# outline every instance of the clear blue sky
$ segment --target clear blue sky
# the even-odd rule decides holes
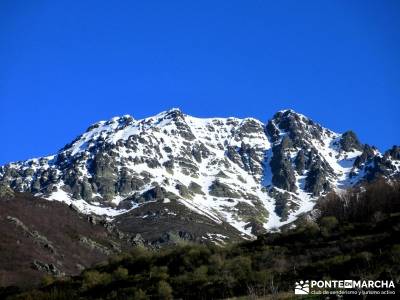
[[[400,99],[400,1],[337,0],[295,1],[250,0],[200,1],[51,1],[1,0],[0,5],[0,125],[1,131],[0,164],[11,161],[52,154],[86,129],[91,123],[118,115],[130,114],[137,118],[142,118],[172,107],[180,107],[185,113],[197,116],[222,116],[255,117],[265,121],[277,110],[291,108],[338,132],[353,129],[365,143],[373,144],[382,150],[399,143]]]

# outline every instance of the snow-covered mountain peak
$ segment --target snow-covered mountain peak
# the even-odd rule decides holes
[[[267,131],[272,141],[277,141],[281,138],[286,135],[295,142],[300,145],[306,141],[309,142],[312,140],[322,141],[326,136],[333,137],[338,137],[338,134],[330,130],[323,127],[319,124],[315,122],[303,115],[292,110],[284,110],[276,113],[273,118],[268,121],[267,127]]]
[[[255,234],[293,221],[301,214],[312,209],[317,197],[334,189],[346,187],[381,176],[389,177],[396,176],[400,170],[400,149],[396,146],[383,156],[375,149],[360,142],[354,132],[337,133],[325,128],[303,115],[291,110],[278,111],[266,124],[254,118],[199,118],[184,114],[181,110],[174,108],[153,116],[136,120],[130,114],[95,123],[81,135],[53,156],[14,163],[0,167],[0,183],[4,183],[18,191],[27,191],[47,198],[66,202],[74,205],[83,212],[116,216],[154,202],[178,203],[218,223],[225,222],[247,235]]]

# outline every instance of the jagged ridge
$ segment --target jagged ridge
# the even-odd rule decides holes
[[[0,167],[0,183],[6,184],[16,191],[26,191],[53,200],[64,201],[87,213],[102,214],[113,217],[142,206],[149,202],[174,203],[185,206],[217,223],[226,222],[248,236],[281,226],[296,219],[298,215],[311,210],[317,197],[333,189],[344,188],[381,176],[389,178],[398,176],[400,168],[400,148],[396,146],[382,155],[376,148],[361,144],[354,132],[336,133],[291,110],[277,112],[266,124],[252,118],[213,118],[201,119],[186,115],[178,109],[173,109],[139,121],[128,115],[96,123],[88,128],[86,132],[52,156],[13,163]]]

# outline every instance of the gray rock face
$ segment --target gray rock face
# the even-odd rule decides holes
[[[161,119],[161,122],[168,119],[173,120],[177,128],[177,131],[174,131],[173,134],[176,134],[188,141],[193,141],[195,138],[189,126],[186,124],[183,113],[180,110],[176,109],[172,109],[167,113],[163,119]]]
[[[189,190],[193,193],[204,195],[204,192],[202,191],[202,187],[198,184],[195,182],[191,181],[188,188],[189,188]]]
[[[400,146],[393,146],[391,149],[385,152],[385,156],[386,158],[390,158],[394,160],[400,160]]]
[[[259,235],[265,233],[266,231],[263,225],[266,221],[269,215],[267,211],[261,206],[257,202],[253,202],[253,206],[245,202],[240,202],[235,205],[235,207],[240,215],[244,217],[244,219],[247,223],[247,228],[251,229],[251,233],[255,235]]]
[[[8,186],[4,184],[0,184],[0,198],[13,198],[14,196],[14,191]]]
[[[146,241],[143,238],[140,234],[136,234],[135,237],[132,238],[131,243],[136,246],[140,246],[142,247],[144,246]]]
[[[240,196],[240,194],[231,189],[228,185],[225,184],[220,182],[219,180],[216,180],[210,185],[209,190],[210,190],[209,194],[216,197],[222,197],[235,198],[239,198]]]
[[[312,140],[320,141],[324,130],[320,125],[315,123],[311,120],[303,116],[298,114],[291,110],[287,110],[285,111],[276,113],[271,121],[270,129],[266,131],[271,135],[272,140],[278,141],[280,132],[285,132],[295,146],[299,147],[303,147],[307,146],[307,141]]]
[[[179,195],[185,198],[189,198],[189,200],[192,196],[192,194],[186,186],[182,184],[178,184],[175,186],[178,191],[179,191]]]
[[[326,192],[331,190],[331,187],[329,182],[327,173],[326,172],[320,163],[317,162],[312,165],[309,170],[308,174],[306,178],[305,190],[308,192],[312,193],[313,196],[319,196],[321,193]]]
[[[273,173],[272,182],[277,187],[287,190],[291,192],[295,192],[297,188],[295,183],[296,179],[290,158],[286,155],[285,150],[289,146],[286,144],[290,143],[290,138],[285,137],[281,144],[274,146],[272,150],[273,154],[270,164],[272,173]]]
[[[259,152],[257,154],[257,150],[252,147],[248,144],[242,143],[240,148],[238,151],[242,161],[244,170],[248,172],[253,175],[261,175],[263,170],[262,171],[261,162],[262,157]]]
[[[38,260],[34,260],[32,263],[32,268],[43,272],[54,276],[59,277],[65,275],[65,274],[58,269],[55,265],[51,263],[49,264],[42,262]]]
[[[374,180],[378,178],[387,178],[391,176],[392,174],[396,172],[398,164],[397,165],[393,165],[392,161],[384,157],[383,157],[376,156],[371,159],[365,169],[366,174],[365,177],[366,180],[370,181]],[[399,176],[398,173],[397,176]]]
[[[238,165],[242,168],[244,168],[244,167],[241,156],[240,155],[236,149],[236,148],[232,146],[228,146],[226,153],[227,157],[234,163]]]
[[[320,125],[316,124],[310,120],[289,110],[275,114],[273,119],[268,122],[267,128],[267,132],[274,144],[272,151],[272,156],[270,163],[272,174],[272,184],[277,187],[287,191],[296,193],[298,176],[306,175],[304,190],[314,196],[320,195],[330,189],[329,176],[333,176],[334,171],[320,154],[316,148],[315,143],[323,143],[322,140],[323,135],[328,133]],[[283,195],[279,196],[278,211],[280,215],[283,210],[281,207],[287,197]]]
[[[98,243],[87,237],[83,236],[82,236],[79,238],[79,242],[90,249],[94,250],[94,249],[102,253],[108,255],[112,255],[110,254],[115,253],[115,251],[113,251],[107,247]],[[118,252],[117,250],[116,252]]]
[[[306,165],[306,157],[303,150],[300,150],[297,154],[294,162],[295,166],[295,168],[298,174],[302,175],[305,169]]]
[[[56,252],[51,242],[43,235],[41,235],[38,231],[32,230],[34,231],[31,230],[21,221],[18,218],[10,216],[7,216],[7,220],[13,223],[19,228],[20,228],[23,233],[24,234],[30,237],[34,240],[35,243],[49,251],[54,254]]]
[[[93,174],[94,188],[97,192],[101,194],[105,200],[111,200],[115,196],[117,183],[117,169],[115,166],[115,161],[112,156],[107,153],[99,152],[94,158],[90,167]]]
[[[362,167],[363,163],[364,164],[375,156],[375,153],[373,148],[368,145],[364,145],[362,154],[356,158],[354,162],[353,167],[358,168]]]
[[[276,142],[279,140],[279,135],[280,131],[279,130],[273,122],[272,120],[269,120],[267,124],[265,132],[269,136],[271,141],[275,143]]]
[[[344,133],[343,133],[342,137],[340,141],[341,146],[344,151],[361,150],[362,150],[363,146],[358,139],[356,135],[353,131],[348,131]]]
[[[379,178],[400,178],[399,172],[400,160],[400,147],[394,146],[382,155],[379,154],[376,148],[364,145],[362,154],[355,159],[352,171],[350,175],[352,177],[357,177],[357,170],[363,170],[364,174],[360,181],[370,181],[375,180]]]
[[[128,199],[135,201],[133,202],[142,203],[152,201],[162,201],[166,198],[171,199],[176,199],[177,197],[176,195],[170,192],[168,192],[165,188],[158,186],[154,186],[156,187],[152,188],[145,192],[141,194],[136,194]]]

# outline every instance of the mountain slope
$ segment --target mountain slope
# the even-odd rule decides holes
[[[331,297],[342,299],[369,299],[398,299],[400,270],[400,182],[379,180],[371,184],[365,184],[362,189],[349,189],[339,196],[329,192],[330,196],[318,200],[317,206],[320,214],[315,220],[303,219],[296,228],[289,228],[276,232],[258,236],[257,240],[237,243],[228,247],[218,247],[211,245],[188,244],[152,251],[145,251],[139,248],[112,258],[108,262],[83,271],[80,275],[68,278],[63,278],[24,292],[8,288],[0,289],[0,297],[10,300],[15,299],[203,299],[301,299],[326,299],[326,295],[318,295],[315,288],[306,298],[294,294],[295,283],[301,280],[328,280],[332,278],[344,278],[357,281],[393,281],[393,286],[350,288],[334,290],[343,292],[343,297]]]
[[[81,211],[121,219],[145,208],[150,203],[157,203],[161,210],[168,205],[178,209],[181,205],[217,224],[228,224],[247,238],[295,220],[301,214],[311,210],[317,197],[331,190],[344,188],[382,176],[388,178],[399,176],[400,164],[400,147],[394,147],[382,155],[376,148],[361,144],[354,133],[350,131],[343,134],[332,132],[302,115],[291,110],[279,111],[265,124],[253,118],[215,118],[201,119],[183,114],[179,109],[172,109],[152,117],[136,120],[128,115],[97,123],[88,128],[86,132],[52,156],[8,164],[0,168],[0,182],[17,191],[29,192],[51,200],[63,201],[74,205]],[[131,218],[131,223],[138,222]]]
[[[62,202],[51,202],[38,198],[26,193],[4,194],[0,190],[0,286],[16,285],[23,286],[38,284],[45,275],[57,276],[79,274],[83,269],[91,266],[95,263],[106,260],[110,255],[115,255],[132,247],[133,243],[128,236],[120,232],[110,225],[103,222],[97,222],[92,218],[78,214]]]

